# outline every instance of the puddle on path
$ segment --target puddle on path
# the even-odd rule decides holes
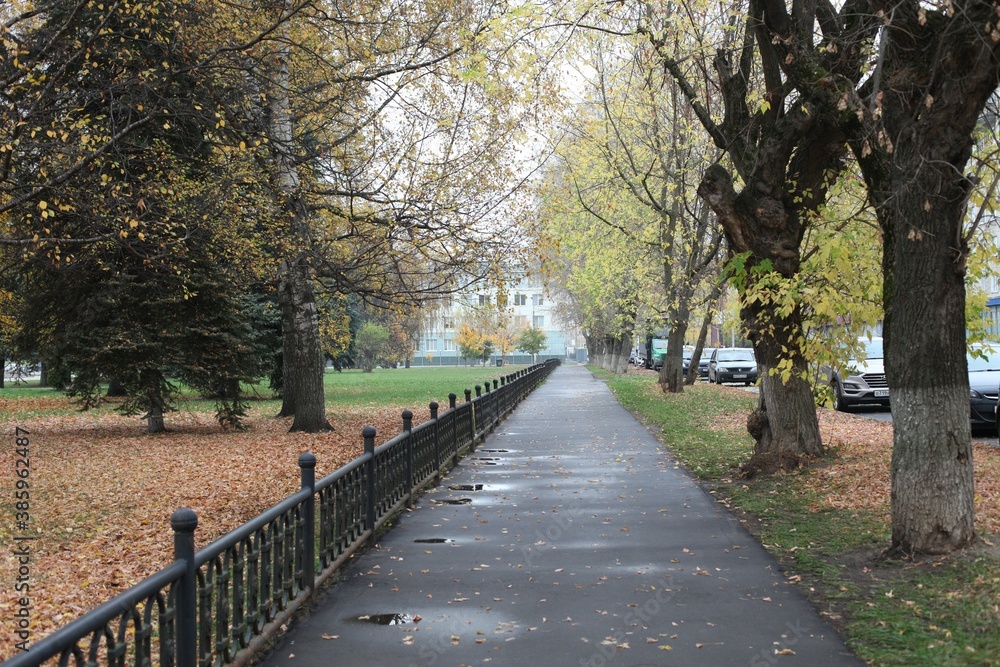
[[[454,543],[454,540],[447,538],[425,538],[423,539],[415,539],[414,542],[417,543],[444,544],[450,544]]]
[[[414,622],[414,616],[407,614],[391,613],[382,614],[362,615],[355,618],[356,621],[386,626],[395,625],[402,625]]]

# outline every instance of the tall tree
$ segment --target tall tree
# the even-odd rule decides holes
[[[235,117],[266,119],[267,155],[276,200],[285,213],[288,235],[283,250],[281,291],[285,332],[283,414],[294,414],[293,431],[327,429],[322,396],[322,368],[315,305],[317,289],[357,295],[370,304],[415,303],[493,271],[516,240],[511,194],[525,176],[513,152],[533,110],[531,85],[521,86],[540,77],[541,66],[514,62],[523,52],[522,44],[508,41],[515,14],[495,5],[470,2],[438,4],[389,2],[367,8],[308,5],[302,8],[288,0],[274,18],[276,29],[254,50],[248,66],[249,90],[261,93],[265,108],[233,111]]]
[[[923,3],[912,0],[890,4],[875,0],[857,0],[841,7],[760,2],[761,19],[776,48],[776,63],[799,92],[833,112],[861,166],[884,237],[884,272],[886,367],[895,424],[892,469],[892,549],[897,552],[945,552],[969,544],[974,535],[972,454],[968,416],[968,380],[965,357],[965,279],[969,239],[963,226],[972,185],[966,173],[976,125],[1000,78],[1000,21],[993,2]]]
[[[757,443],[748,470],[767,470],[780,465],[797,465],[801,459],[823,452],[804,355],[801,306],[781,306],[760,297],[767,291],[753,290],[756,296],[746,299],[755,285],[796,276],[801,267],[801,244],[811,217],[822,203],[845,153],[845,138],[835,116],[804,96],[796,95],[785,85],[770,36],[761,31],[759,8],[733,6],[720,13],[707,7],[643,2],[611,9],[615,22],[596,27],[644,35],[659,55],[662,67],[674,78],[702,126],[726,157],[707,169],[697,191],[715,213],[724,230],[730,254],[729,271],[740,287],[743,320],[762,371],[759,404],[747,424]],[[774,373],[781,364],[790,365],[792,373]]]
[[[113,379],[127,391],[126,410],[147,413],[149,431],[161,430],[172,391],[168,374],[180,367],[193,371],[188,380],[221,398],[220,420],[233,425],[239,417],[238,382],[249,378],[238,357],[249,333],[238,324],[240,286],[250,277],[243,264],[255,261],[252,225],[245,212],[256,207],[248,187],[239,185],[249,164],[237,153],[220,149],[227,137],[216,121],[217,104],[232,92],[206,64],[215,54],[212,3],[53,3],[14,14],[4,23],[0,70],[3,122],[0,149],[0,217],[5,223],[0,243],[20,250],[22,265],[6,275],[25,301],[22,347],[39,349],[76,375],[72,389],[92,403],[102,380]]]
[[[600,48],[592,65],[598,78],[594,83],[595,102],[599,105],[601,126],[592,140],[612,182],[634,204],[641,229],[637,235],[644,247],[637,245],[636,251],[649,259],[654,286],[644,292],[643,305],[648,311],[647,319],[664,322],[668,330],[668,344],[659,380],[665,391],[678,392],[684,387],[682,350],[698,294],[717,273],[722,234],[709,209],[698,200],[695,190],[696,179],[705,166],[708,139],[694,118],[675,81],[661,67],[656,53],[643,41],[619,43],[631,49],[620,62],[613,62],[611,49]],[[611,212],[603,212],[588,204],[582,192],[578,193],[585,209],[605,222],[612,232],[636,233],[622,228]]]

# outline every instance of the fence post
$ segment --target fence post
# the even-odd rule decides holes
[[[470,453],[475,452],[476,444],[476,417],[475,404],[471,404],[472,398],[472,390],[468,388],[464,390],[465,396],[465,402],[470,403],[471,419],[471,433],[469,449]]]
[[[199,521],[196,514],[191,508],[182,507],[174,511],[170,519],[171,526],[174,532],[174,561],[184,560],[186,567],[185,573],[178,583],[175,600],[176,610],[176,651],[175,660],[177,665],[197,665],[197,577],[194,557],[195,553],[194,533]]]
[[[304,511],[304,523],[302,553],[302,583],[300,588],[308,591],[309,597],[314,593],[315,581],[315,468],[317,460],[313,453],[306,452],[297,457],[301,475],[301,488],[309,490],[310,494],[305,504]]]
[[[440,478],[441,465],[438,420],[438,412],[439,404],[435,401],[431,401],[429,405],[430,413],[430,419],[432,420],[433,436],[434,461],[435,469],[435,484]]]
[[[406,473],[408,494],[407,501],[407,507],[412,509],[413,505],[414,483],[414,466],[412,428],[412,422],[413,412],[407,409],[402,412],[403,429],[408,435],[406,442]]]
[[[454,467],[458,464],[458,440],[457,417],[456,411],[457,409],[457,395],[454,393],[449,393],[449,407],[451,411],[449,419],[451,424],[450,430],[451,432],[451,441],[448,443],[451,461],[451,466]]]
[[[375,512],[375,481],[376,471],[374,454],[376,429],[370,425],[364,427],[362,432],[364,444],[364,453],[370,456],[365,466],[365,497],[364,501],[366,530],[372,531],[368,539],[373,543],[376,519]]]
[[[509,392],[506,387],[505,379],[502,375],[499,379],[499,397],[500,397],[498,409],[498,414],[505,417],[508,411],[507,406],[507,396]]]

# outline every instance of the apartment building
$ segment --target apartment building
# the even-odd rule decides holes
[[[496,304],[498,297],[504,303],[515,327],[519,330],[530,326],[544,331],[547,345],[537,356],[538,360],[556,358],[566,361],[586,361],[585,340],[576,332],[568,329],[555,316],[556,308],[540,280],[523,274],[520,278],[501,293],[484,285],[476,285],[438,301],[437,305],[428,307],[411,365],[461,365],[475,362],[461,357],[456,338],[463,317],[476,309]],[[515,351],[504,358],[505,363],[527,364],[532,362],[531,355]],[[500,355],[494,354],[489,363],[497,363]]]

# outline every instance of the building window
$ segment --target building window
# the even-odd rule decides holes
[[[454,339],[448,338],[444,338],[444,351],[455,351],[456,350]]]
[[[515,294],[514,301],[514,306],[522,306],[526,305],[527,301],[527,295],[523,294]]]
[[[523,315],[516,315],[515,318],[515,326],[520,329],[521,328],[525,328],[527,325],[527,316]]]
[[[484,306],[489,304],[489,299],[488,295],[483,294],[479,294],[478,297],[478,302],[480,306]]]
[[[535,315],[533,318],[533,328],[539,329],[544,328],[545,324],[544,323],[544,319],[545,319],[543,315]]]
[[[443,321],[443,325],[444,329],[454,329],[454,317],[450,316],[444,316]]]
[[[544,305],[544,299],[542,294],[534,294],[532,298],[533,298],[533,302],[535,306],[540,306]]]
[[[424,349],[426,351],[436,351],[437,345],[437,338],[428,338],[425,340]]]

